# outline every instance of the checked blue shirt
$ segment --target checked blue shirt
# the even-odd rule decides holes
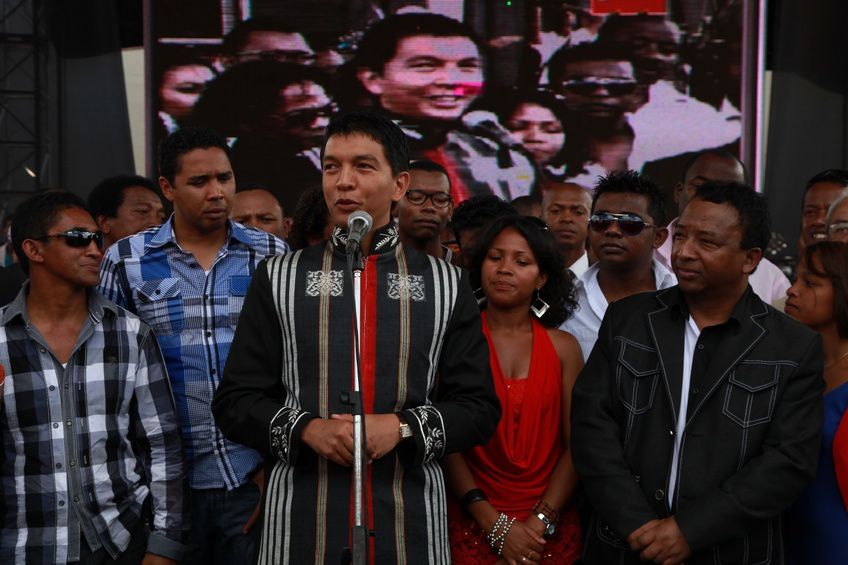
[[[173,216],[163,225],[120,240],[106,251],[101,267],[100,292],[109,299],[135,313],[153,329],[163,353],[175,398],[189,471],[190,486],[195,489],[225,488],[231,490],[247,482],[250,473],[260,466],[262,459],[258,452],[227,440],[215,424],[211,410],[212,397],[220,381],[247,290],[257,265],[267,257],[288,252],[288,244],[270,234],[230,222],[227,242],[220,250],[209,272],[205,272],[193,255],[181,249],[173,235]]]

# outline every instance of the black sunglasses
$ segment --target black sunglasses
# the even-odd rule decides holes
[[[565,91],[573,94],[587,96],[595,94],[598,90],[603,89],[607,91],[610,96],[620,96],[632,94],[637,90],[637,83],[633,81],[626,81],[596,78],[591,80],[581,80],[567,81],[562,84],[562,87]]]
[[[103,233],[99,231],[94,232],[81,229],[72,229],[65,232],[46,235],[30,239],[38,241],[42,240],[63,238],[68,246],[76,248],[84,248],[89,246],[91,242],[95,242],[98,248],[102,250],[103,244]]]
[[[428,198],[432,201],[433,205],[439,208],[446,208],[451,204],[452,198],[450,194],[442,192],[428,193],[419,189],[409,189],[406,193],[406,197],[409,202],[415,205],[423,205]]]
[[[543,231],[548,231],[548,225],[541,219],[539,217],[533,216],[524,215],[523,218],[529,221],[537,227]]]
[[[612,226],[613,222],[617,221],[622,233],[628,236],[635,236],[640,234],[645,228],[653,226],[637,215],[629,213],[618,214],[607,212],[600,212],[592,215],[589,222],[590,227],[595,231],[601,233],[606,231]]]
[[[286,126],[293,128],[305,128],[313,125],[316,120],[321,117],[331,118],[336,110],[336,105],[330,104],[322,107],[299,110],[294,111],[284,114],[283,117]]]

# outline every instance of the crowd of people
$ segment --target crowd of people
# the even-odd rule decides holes
[[[337,563],[364,547],[370,564],[463,564],[844,564],[848,557],[848,170],[823,170],[797,191],[802,210],[798,270],[790,277],[765,257],[771,233],[765,198],[753,190],[739,152],[738,87],[715,96],[682,93],[681,29],[666,17],[642,16],[588,20],[565,40],[553,33],[539,52],[516,43],[501,45],[530,61],[511,85],[496,71],[496,53],[463,23],[432,13],[405,13],[374,21],[346,54],[315,50],[304,35],[274,20],[255,18],[235,27],[212,58],[188,58],[184,49],[159,49],[157,181],[131,174],[104,179],[86,201],[58,188],[35,194],[10,214],[0,279],[0,563],[160,564]],[[658,184],[643,172],[669,159],[685,160],[673,184]],[[356,211],[368,212],[374,223],[359,241],[347,226]],[[364,460],[362,498],[353,484],[361,434]],[[362,517],[365,535],[351,528]]]

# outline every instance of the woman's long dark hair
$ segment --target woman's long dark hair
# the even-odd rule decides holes
[[[483,262],[497,236],[505,229],[512,228],[519,232],[526,241],[534,255],[541,274],[547,275],[547,281],[538,294],[550,306],[539,322],[548,327],[558,327],[572,314],[577,305],[574,295],[573,279],[557,249],[554,238],[542,221],[535,217],[511,215],[498,218],[488,226],[475,242],[475,253],[472,259],[470,277],[474,288],[481,287],[481,270]]]
[[[848,244],[838,241],[826,241],[813,244],[805,248],[802,258],[803,263],[811,273],[829,280],[833,286],[834,294],[834,316],[839,337],[843,339],[848,338]],[[822,271],[814,268],[814,259],[818,259]]]

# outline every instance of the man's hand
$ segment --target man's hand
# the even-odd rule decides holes
[[[626,540],[632,551],[641,551],[647,546],[641,545],[640,540],[641,536],[655,527],[660,524],[660,520],[654,519],[647,522],[629,535]]]
[[[319,455],[339,465],[350,467],[353,460],[353,430],[352,419],[334,415],[329,419],[314,419],[307,424],[302,431],[301,440]]]
[[[264,496],[265,478],[264,467],[260,467],[249,479],[258,487],[260,496],[256,506],[244,526],[242,531],[244,535],[247,535],[253,527],[258,519],[260,514],[263,497]]]
[[[177,561],[158,555],[150,553],[146,553],[142,561],[142,565],[177,565]]]
[[[401,439],[399,431],[400,421],[395,414],[365,414],[366,449],[369,462],[379,459],[394,449]],[[348,414],[334,415],[330,419],[346,421],[353,424],[353,416]]]
[[[639,536],[638,543],[644,547],[640,554],[640,558],[645,561],[651,561],[665,565],[675,565],[681,563],[690,556],[691,550],[686,539],[676,522],[676,518],[672,516],[661,521],[655,527]]]

